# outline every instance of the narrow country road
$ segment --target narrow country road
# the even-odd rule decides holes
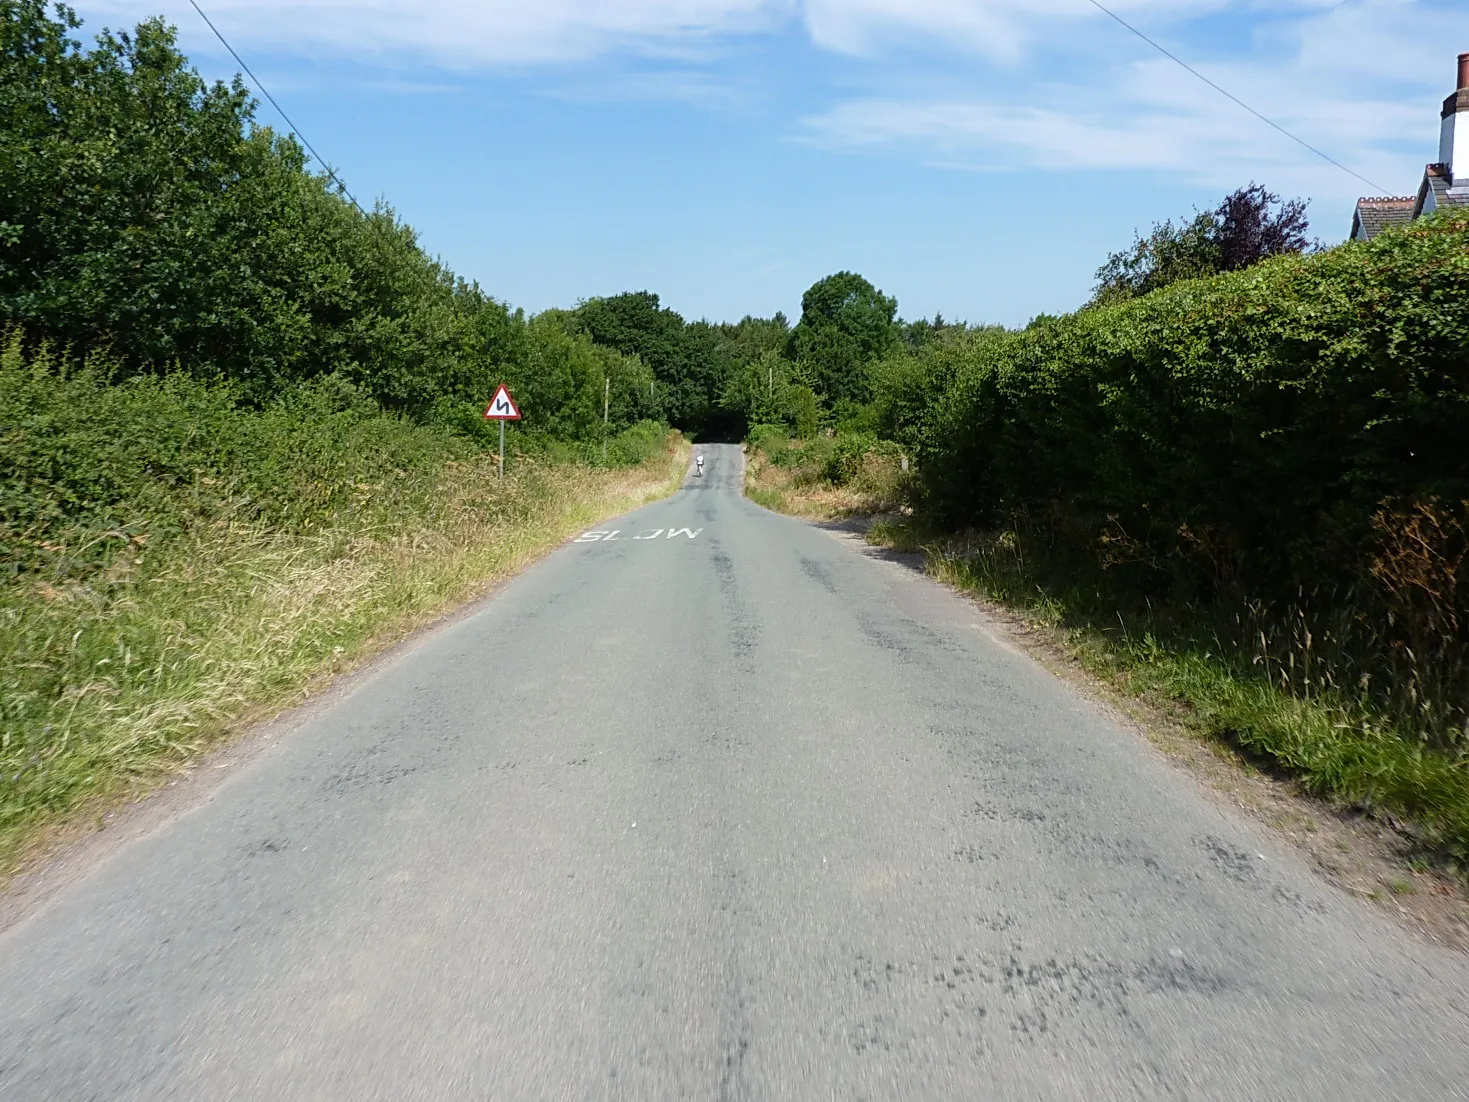
[[[1462,957],[1423,944],[1315,878],[1264,830],[1222,812],[1142,741],[985,631],[977,609],[914,573],[742,499],[739,449],[708,446],[709,472],[677,494],[556,551],[466,618],[434,634],[229,775],[208,800],[109,856],[0,937],[0,1098],[20,1100],[707,1099],[1445,1099],[1469,1097],[1469,968]]]

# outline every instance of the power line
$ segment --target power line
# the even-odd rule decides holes
[[[364,218],[369,217],[329,164],[319,155],[301,130],[292,121],[284,110],[206,14],[196,0],[189,0],[191,5],[286,123],[293,134],[297,137]]]
[[[1381,194],[1387,194],[1386,189],[1338,161],[1320,149],[1294,134],[1237,97],[1096,0],[1087,0],[1095,7],[1130,32],[1238,106],[1283,135],[1332,165],[1361,181]],[[189,0],[191,5],[311,154],[364,218],[367,214],[325,159],[320,156],[306,137],[195,0]]]
[[[1097,0],[1088,0],[1091,4],[1145,42],[1228,99],[1274,129],[1329,163],[1368,185],[1381,194],[1387,194],[1385,189],[1331,157],[1327,154],[1284,128],[1243,101],[1188,64],[1154,40],[1110,10]]]

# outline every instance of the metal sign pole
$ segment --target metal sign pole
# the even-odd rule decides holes
[[[507,386],[502,382],[484,413],[484,418],[499,420],[499,451],[498,474],[499,480],[503,481],[505,473],[505,421],[510,420],[520,420],[521,414],[510,395]]]

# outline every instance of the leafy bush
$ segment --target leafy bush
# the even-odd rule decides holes
[[[283,702],[319,674],[483,588],[483,584],[589,520],[636,506],[674,471],[658,458],[670,440],[662,424],[644,422],[610,439],[608,467],[652,458],[645,468],[630,473],[553,465],[546,456],[518,459],[502,481],[494,458],[453,430],[386,412],[335,375],[289,388],[264,405],[241,403],[239,386],[176,373],[110,382],[114,365],[99,356],[78,367],[44,351],[28,358],[13,339],[0,355],[0,876],[7,874],[15,842],[35,823],[139,776],[154,776],[184,760],[205,739],[254,705]]]
[[[615,466],[635,466],[652,458],[665,448],[669,434],[668,426],[659,421],[644,420],[611,438],[608,443],[607,456],[608,463]]]
[[[939,398],[906,431],[916,445],[928,508],[950,526],[1022,527],[1035,538],[1103,564],[1113,586],[1157,603],[1263,608],[1278,620],[1309,604],[1318,616],[1342,608],[1373,626],[1358,635],[1375,640],[1357,660],[1363,677],[1382,679],[1391,655],[1412,648],[1409,606],[1393,602],[1380,581],[1392,544],[1379,519],[1386,505],[1404,516],[1437,501],[1452,514],[1469,492],[1469,212],[1457,211],[1321,254],[1275,258],[1243,271],[1178,283],[1143,297],[1039,322],[1026,330],[965,346]],[[1469,585],[1452,591],[1453,614],[1440,616],[1465,675],[1426,725],[1441,737],[1457,738],[1469,713]]]
[[[782,424],[761,424],[752,425],[747,433],[746,442],[750,451],[764,453],[768,456],[787,447],[790,437],[789,427]]]
[[[880,440],[874,432],[860,431],[837,434],[822,467],[822,477],[834,485],[848,485],[858,474],[869,456],[897,457],[900,451],[895,442]]]
[[[973,327],[947,326],[928,338],[917,352],[899,350],[873,367],[875,398],[873,409],[878,434],[883,438],[897,441],[908,454],[915,455],[923,450],[927,433],[934,429],[934,410],[957,374],[968,371],[987,343],[1005,339],[1007,331],[998,326]]]
[[[356,519],[365,524],[396,509],[400,490],[419,473],[471,458],[481,449],[449,428],[420,425],[384,410],[335,375],[290,388],[262,408],[241,404],[238,387],[228,382],[210,384],[183,374],[136,377],[110,385],[111,363],[97,355],[79,368],[43,350],[28,359],[15,338],[0,353],[0,563],[10,576],[41,573],[55,581],[89,575],[119,554],[222,517],[261,523],[276,531],[295,532],[333,520]],[[645,421],[608,438],[606,466],[632,466],[652,458],[664,448],[669,430],[661,422]],[[600,443],[585,442],[558,456],[539,448],[549,458],[602,464]]]
[[[330,376],[287,389],[262,408],[241,405],[239,388],[231,382],[207,383],[180,373],[108,382],[116,365],[97,355],[78,368],[42,349],[27,361],[17,336],[0,353],[0,563],[9,574],[41,572],[54,579],[86,575],[122,551],[226,515],[262,522],[277,530],[296,531],[327,516],[389,505],[404,474],[470,456],[473,446],[444,429],[413,424],[398,415],[385,412],[340,377]]]

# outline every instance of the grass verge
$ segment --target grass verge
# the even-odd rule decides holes
[[[745,493],[753,502],[771,510],[818,521],[834,521],[899,512],[906,478],[895,455],[864,455],[856,458],[852,475],[838,484],[823,476],[831,448],[828,440],[799,441],[783,439],[750,446],[747,459]]]
[[[1072,660],[1116,689],[1166,710],[1190,730],[1235,748],[1253,762],[1290,776],[1305,790],[1340,807],[1381,817],[1409,835],[1421,852],[1436,854],[1451,871],[1462,872],[1469,863],[1469,763],[1400,734],[1366,703],[1331,692],[1305,698],[1276,684],[1249,659],[1197,625],[1191,631],[1159,616],[1126,619],[1096,593],[1027,562],[1013,535],[931,536],[906,521],[879,521],[867,535],[872,542],[895,550],[925,552],[929,572],[940,581],[994,600],[1049,631]]]
[[[471,598],[581,529],[674,491],[682,480],[689,448],[675,433],[640,465],[612,470],[525,460],[501,483],[493,457],[475,454],[388,471],[390,485],[361,485],[362,509],[336,511],[308,527],[283,528],[264,519],[249,495],[213,497],[208,515],[155,540],[121,531],[107,534],[123,548],[101,568],[71,577],[33,572],[16,574],[0,590],[0,668],[4,668],[3,738],[0,742],[0,883],[59,831],[112,802],[146,791],[249,721],[301,700],[324,681]]]

